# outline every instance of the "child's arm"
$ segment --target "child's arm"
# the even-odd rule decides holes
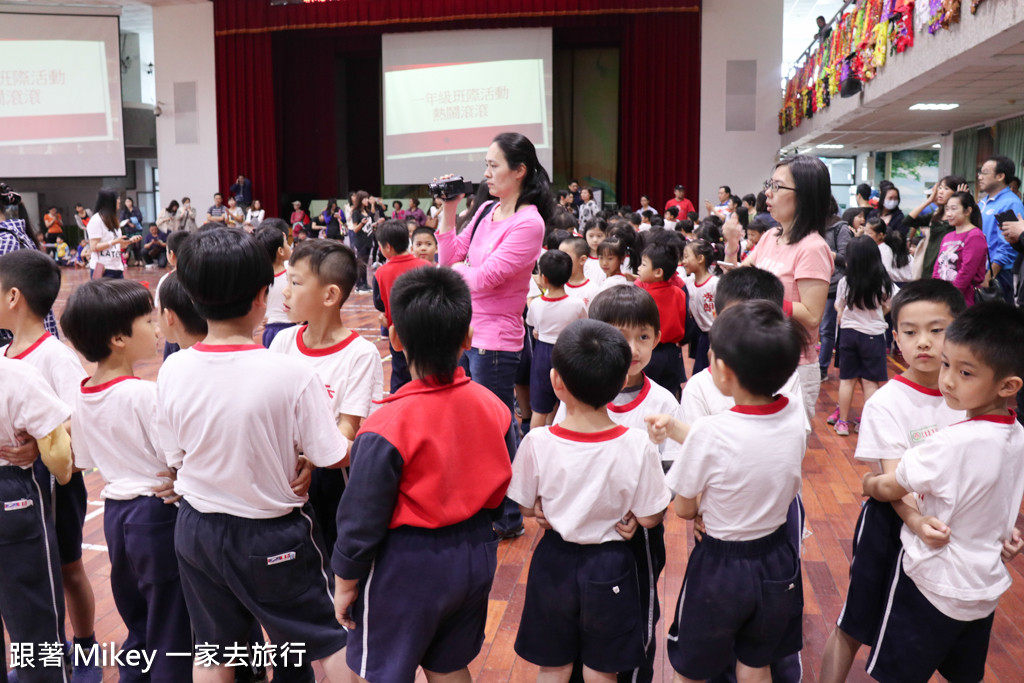
[[[911,493],[897,483],[895,473],[883,474],[868,473],[865,474],[862,480],[863,495],[872,497],[882,502],[889,502],[898,501]]]
[[[63,423],[46,436],[36,440],[41,459],[47,468],[55,477],[58,483],[64,485],[70,481],[73,471],[73,463],[70,437]]]
[[[692,520],[698,516],[700,496],[693,498],[687,498],[680,495],[676,495],[673,501],[673,509],[678,516],[684,519]]]
[[[672,416],[667,414],[657,414],[644,417],[650,439],[656,444],[661,444],[667,439],[671,439],[679,443],[683,443],[688,435],[690,429],[690,425],[684,423]]]
[[[663,521],[664,517],[664,511],[653,515],[641,516],[634,516],[638,524],[643,527],[649,529],[655,527]]]
[[[948,544],[950,537],[950,528],[937,518],[923,515],[918,509],[915,498],[911,493],[891,503],[895,511],[908,527],[916,535],[929,546],[936,549]],[[888,459],[879,460],[883,475],[893,474],[900,460]]]

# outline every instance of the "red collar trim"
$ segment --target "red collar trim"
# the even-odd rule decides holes
[[[941,390],[928,388],[914,382],[900,375],[896,375],[893,379],[897,382],[903,384],[908,387],[923,394],[934,397],[942,397]]]
[[[600,257],[589,255],[588,254],[588,258],[592,260],[598,260],[599,258]]]
[[[303,342],[303,335],[309,324],[301,326],[296,336],[296,341],[299,351],[304,355],[314,357],[320,357],[329,355],[341,351],[354,341],[359,335],[354,331],[350,331],[350,335],[338,343],[328,347],[315,349],[310,348]]]
[[[197,342],[191,348],[201,352],[221,353],[252,350],[263,349],[264,347],[258,344],[240,344],[218,345],[207,344],[203,342]]]
[[[637,280],[636,282],[637,286],[640,286],[645,289],[650,290],[665,288],[672,286],[671,282],[665,280],[653,282],[644,282]]]
[[[373,403],[380,405],[386,404],[395,400],[413,395],[436,392],[467,384],[472,381],[467,377],[464,368],[458,367],[454,375],[452,383],[448,384],[430,384],[423,380],[415,380],[404,385],[395,393],[389,395],[378,401],[373,401]]]
[[[1009,415],[982,415],[967,419],[963,422],[978,421],[984,421],[999,424],[1011,425],[1016,419],[1016,411],[1012,409],[1009,409]]]
[[[274,277],[276,278],[286,274],[287,273],[287,269],[285,269],[278,273],[275,273]]]
[[[708,277],[703,282],[699,283],[695,283],[695,287],[702,287],[708,283],[713,276],[714,275],[709,273]]]
[[[25,358],[32,352],[42,343],[51,336],[48,331],[44,331],[44,333],[32,344],[18,355],[13,358],[15,360],[20,360]],[[10,349],[9,344],[4,353],[5,357],[9,357],[7,355]]]
[[[567,282],[565,286],[571,288],[578,288],[583,287],[590,283],[589,277],[581,283],[576,285]]]
[[[568,298],[568,294],[562,295],[564,296],[553,298],[547,297],[546,295],[542,295],[541,298],[544,301],[551,302],[555,302],[563,300]]]
[[[82,380],[81,385],[81,393],[88,394],[99,393],[108,389],[114,385],[127,380],[139,379],[138,377],[132,376],[120,376],[101,384],[87,388],[85,385],[92,377],[88,377]]]
[[[772,403],[754,406],[746,405],[737,405],[732,407],[731,411],[742,414],[749,415],[769,415],[778,413],[788,405],[789,399],[784,396],[778,396]]]
[[[393,263],[400,262],[417,260],[419,258],[413,254],[407,252],[402,254],[396,255],[386,262],[389,263]]]
[[[557,437],[572,441],[586,443],[596,443],[614,440],[627,432],[628,428],[623,425],[617,425],[612,428],[598,432],[588,433],[579,432],[566,429],[557,424],[549,427],[550,433]]]
[[[608,411],[619,414],[630,412],[638,407],[646,398],[650,392],[651,388],[651,381],[644,375],[643,377],[644,381],[641,389],[636,398],[626,404],[618,405],[610,403],[607,405]]]

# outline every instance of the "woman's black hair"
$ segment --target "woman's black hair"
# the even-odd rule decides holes
[[[118,191],[108,187],[104,187],[98,191],[93,213],[100,215],[103,222],[109,230],[114,231],[118,226],[117,209]]]
[[[166,210],[169,214],[175,214],[180,206],[177,200],[171,200],[170,204],[167,206]]]
[[[178,272],[180,280],[192,299],[199,314],[207,320],[226,320],[244,317],[251,311],[253,302],[263,289],[270,287],[274,280],[273,267],[265,249],[251,236],[240,230],[220,227],[197,231],[186,240],[178,256]]]
[[[889,183],[885,190],[881,195],[878,210],[880,215],[889,210],[884,207],[885,198],[891,190],[897,193],[897,208],[892,210],[895,211],[898,209],[901,198],[899,189],[893,184]]]
[[[975,201],[973,196],[968,192],[955,192],[949,199],[951,200],[955,198],[959,201],[962,208],[965,214],[970,210],[969,221],[976,227],[982,230],[982,224],[981,211]]]
[[[153,308],[152,297],[148,289],[139,282],[133,280],[100,278],[83,283],[72,292],[61,318],[61,328],[72,345],[90,362],[99,362],[110,356],[110,340],[117,335],[131,336],[134,321],[141,317],[151,315]]]
[[[824,235],[825,220],[828,216],[829,200],[831,196],[831,182],[828,169],[819,158],[808,155],[794,155],[781,160],[774,168],[787,166],[793,178],[796,198],[796,211],[788,240],[789,244],[796,244],[813,233]]]
[[[882,262],[881,255],[877,245],[871,237],[863,235],[853,239],[848,243],[846,253],[846,273],[845,277],[848,287],[847,306],[871,311],[879,306],[891,296],[893,287],[892,282]]]
[[[338,208],[338,204],[337,199],[332,198],[328,200],[325,211],[331,211],[332,207],[336,211]]]
[[[905,236],[897,229],[889,228],[885,231],[884,242],[889,246],[893,253],[893,266],[898,269],[906,266],[910,260],[910,255]]]
[[[528,138],[516,132],[507,132],[496,135],[492,142],[500,148],[510,169],[516,169],[522,165],[527,170],[522,182],[521,191],[516,203],[516,209],[523,205],[531,204],[535,206],[543,219],[547,219],[553,212],[554,202],[550,187],[550,179],[547,172],[539,162],[534,145]]]

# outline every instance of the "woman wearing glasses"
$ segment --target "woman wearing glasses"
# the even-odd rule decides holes
[[[823,236],[831,195],[830,177],[826,166],[816,157],[797,155],[779,161],[765,185],[768,212],[780,224],[762,236],[756,249],[745,258],[742,265],[759,267],[773,273],[781,279],[785,289],[784,311],[804,326],[808,334],[808,343],[803,351],[798,369],[803,390],[805,408],[810,419],[814,415],[821,379],[815,345],[818,340],[818,328],[824,313],[833,266],[832,253]],[[726,261],[732,261],[739,252],[740,231],[730,230],[726,237]]]

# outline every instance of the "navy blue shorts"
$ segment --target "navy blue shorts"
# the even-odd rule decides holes
[[[531,329],[527,328],[524,340],[524,346],[520,355],[519,364],[516,371],[515,385],[529,386],[530,384],[532,363],[534,344],[536,340],[533,339]]]
[[[286,323],[266,323],[262,337],[262,344],[265,348],[269,348],[270,344],[279,332],[295,325],[295,323],[288,322]]]
[[[305,644],[306,659],[315,661],[335,653],[346,646],[346,632],[335,618],[333,600],[333,574],[328,565],[320,534],[307,505],[281,517],[270,519],[250,519],[215,513],[199,513],[183,499],[180,504],[174,540],[183,591],[197,642],[217,645],[221,649],[246,642],[253,616],[261,624],[273,643]]]
[[[34,653],[38,656],[42,643],[63,643],[64,602],[53,520],[45,511],[43,489],[33,475],[32,469],[25,470],[12,466],[0,466],[0,590],[1,616],[12,643],[34,644]],[[35,668],[19,668],[20,680],[47,683],[61,683],[65,682],[63,667],[40,667],[37,658]],[[0,666],[4,662],[0,654]]]
[[[663,523],[649,529],[639,527],[629,542],[636,564],[645,645],[646,661],[636,669],[619,672],[619,680],[627,680],[631,683],[651,683],[654,679],[656,648],[656,625],[660,618],[660,605],[657,590],[657,584],[666,563],[665,530]]]
[[[881,333],[877,335],[866,335],[856,330],[848,328],[844,329],[839,341],[839,367],[841,380],[860,379],[876,382],[883,382],[888,380],[885,336]]]
[[[553,412],[557,403],[557,398],[553,390],[550,378],[551,362],[551,356],[553,345],[547,342],[537,341],[534,349],[529,382],[530,390],[530,407],[533,412],[542,413],[549,413]]]
[[[165,341],[163,352],[163,360],[166,360],[167,358],[180,350],[180,346],[178,344]]]
[[[128,501],[106,499],[104,514],[104,530],[111,566],[110,573],[112,594],[118,611],[128,630],[128,638],[121,644],[125,650],[156,650],[158,654],[147,675],[137,666],[122,666],[122,680],[158,683],[174,683],[191,679],[192,662],[190,657],[168,657],[166,653],[190,653],[192,649],[191,625],[180,582],[178,564],[174,549],[174,532],[177,516],[177,508],[154,496],[143,496]]]
[[[54,512],[56,532],[60,559],[62,565],[73,563],[82,557],[83,528],[87,509],[88,496],[82,472],[75,472],[67,485],[56,484]]]
[[[623,542],[583,545],[567,542],[552,530],[546,530],[532,557],[527,584],[525,602],[514,651],[526,660],[538,665],[554,667],[571,664],[579,658],[586,667],[601,672],[619,672],[638,668],[646,662],[645,644],[648,620],[641,610],[635,558],[628,544]]]
[[[681,348],[674,343],[664,342],[657,345],[652,352],[651,360],[643,372],[648,378],[670,391],[677,399],[681,394],[681,384],[686,380]]]
[[[891,503],[883,503],[868,497],[863,506],[854,531],[853,550],[850,571],[850,582],[846,600],[837,622],[838,628],[862,644],[873,645],[884,615],[888,592],[902,546],[900,536],[903,523]]]
[[[482,511],[466,521],[438,529],[427,529],[404,526],[391,530],[379,548],[369,575],[361,582],[359,595],[351,611],[357,627],[349,635],[349,646],[346,653],[348,666],[365,680],[392,683],[413,683],[418,665],[433,673],[451,673],[466,667],[479,653],[484,640],[489,594],[497,564],[498,540],[493,532],[489,511]]]
[[[902,551],[892,578],[895,584],[891,589],[882,626],[868,660],[867,671],[873,678],[884,683],[927,683],[936,670],[951,683],[976,683],[983,680],[994,613],[975,621],[961,621],[950,618],[934,607],[902,569]]]
[[[763,667],[801,650],[803,593],[800,564],[788,538],[787,524],[767,536],[752,541],[724,542],[705,535],[691,553],[677,606],[675,620],[668,634],[667,650],[673,669],[688,678],[705,680],[719,674],[729,667],[734,651],[737,660],[750,667]]]
[[[348,468],[327,468],[317,467],[312,470],[310,487],[308,491],[308,500],[312,510],[312,514],[321,533],[327,557],[329,561],[337,539],[337,513],[341,498],[347,485],[349,472]]]

